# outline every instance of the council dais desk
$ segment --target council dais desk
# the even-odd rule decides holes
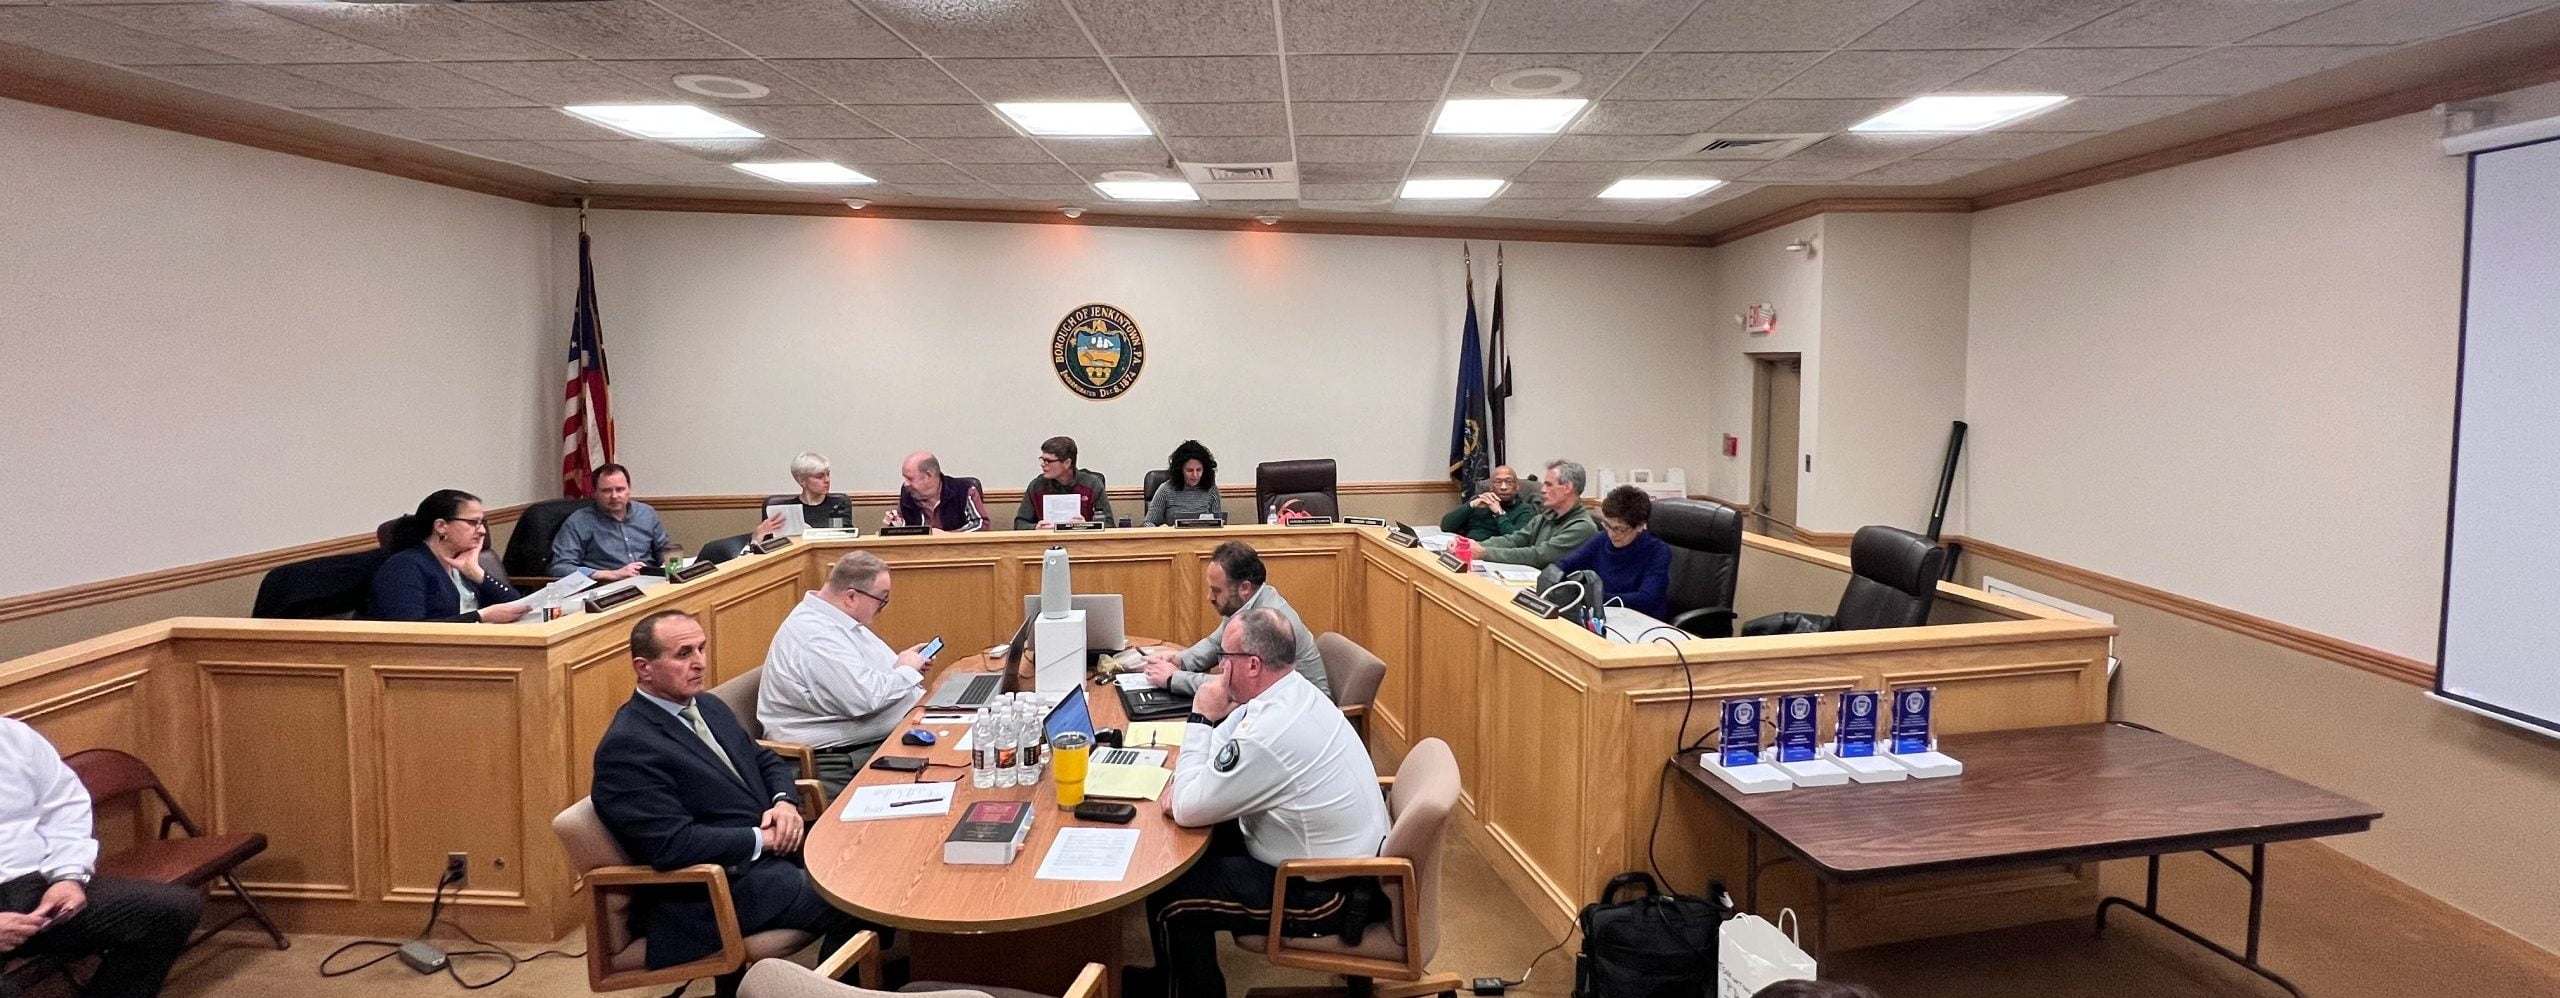
[[[219,830],[265,831],[271,847],[242,876],[293,928],[380,934],[415,932],[449,851],[471,853],[471,885],[447,903],[482,936],[522,941],[555,939],[580,917],[549,818],[587,793],[593,747],[632,688],[626,633],[649,610],[683,608],[705,620],[715,683],[760,665],[772,633],[838,554],[857,548],[878,552],[895,570],[893,600],[878,627],[896,643],[943,636],[955,653],[971,653],[1010,636],[1048,545],[1064,544],[1073,555],[1076,591],[1125,594],[1128,632],[1190,640],[1214,623],[1200,578],[1210,550],[1229,539],[1252,543],[1313,631],[1343,631],[1388,664],[1368,733],[1387,768],[1421,737],[1446,739],[1462,767],[1461,831],[1554,933],[1613,873],[1645,866],[1649,843],[1675,883],[1688,890],[1740,868],[1741,828],[1690,795],[1663,795],[1664,765],[1686,720],[1694,738],[1723,696],[1924,684],[1940,688],[1939,725],[1949,733],[2103,720],[2106,643],[2114,628],[1975,590],[1942,584],[1934,627],[1622,646],[1518,611],[1498,582],[1444,571],[1427,553],[1391,546],[1375,528],[1241,526],[1216,530],[1147,528],[1086,533],[1008,532],[807,543],[731,562],[698,581],[662,587],[610,613],[511,626],[178,617],[0,664],[0,711],[29,721],[65,751],[115,746],[150,760],[193,812]],[[2030,920],[2095,896],[2087,871],[2006,872],[1950,885],[1881,888],[1834,930],[1868,940]],[[1844,558],[1752,535],[1740,584],[1745,592],[1838,592]],[[110,846],[147,830],[143,816],[103,813],[99,828]],[[1812,892],[1780,875],[1768,890]],[[1666,807],[1658,844],[1649,842],[1657,807]]]

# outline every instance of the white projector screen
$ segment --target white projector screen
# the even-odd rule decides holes
[[[2472,154],[2465,292],[2437,696],[2548,733],[2560,734],[2560,139]]]

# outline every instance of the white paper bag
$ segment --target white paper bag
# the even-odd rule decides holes
[[[1782,932],[1778,926],[1753,914],[1741,914],[1720,924],[1719,931],[1718,998],[1748,998],[1763,987],[1782,980],[1816,979],[1816,961],[1799,946],[1792,932]],[[1795,923],[1794,912],[1784,909],[1779,917],[1781,923]]]

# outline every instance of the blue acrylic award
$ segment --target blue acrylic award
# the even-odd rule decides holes
[[[1931,715],[1934,687],[1897,688],[1893,693],[1892,751],[1899,755],[1924,753],[1932,750]]]
[[[1843,758],[1872,757],[1875,753],[1880,711],[1880,692],[1870,690],[1853,690],[1840,695],[1838,711],[1835,754]]]
[[[1758,697],[1722,700],[1719,761],[1722,766],[1733,767],[1753,765],[1759,762],[1760,727],[1762,702]]]
[[[1819,693],[1793,693],[1777,696],[1777,703],[1780,714],[1777,725],[1777,761],[1782,763],[1805,762],[1816,758]]]

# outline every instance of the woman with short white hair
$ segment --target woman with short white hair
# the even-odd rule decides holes
[[[831,465],[827,458],[813,451],[803,451],[792,459],[789,470],[800,488],[797,496],[781,495],[768,497],[764,506],[767,517],[756,527],[755,536],[764,537],[797,530],[788,530],[784,508],[796,501],[801,511],[800,525],[807,527],[851,527],[853,514],[849,495],[831,491]]]

